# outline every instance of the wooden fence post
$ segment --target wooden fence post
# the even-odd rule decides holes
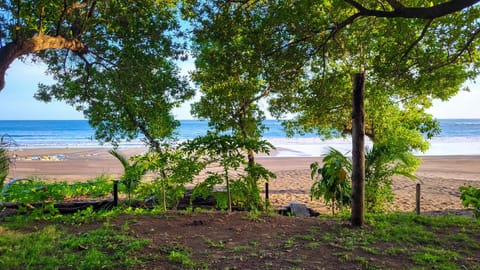
[[[113,206],[118,206],[118,185],[120,181],[118,180],[114,180],[113,183]]]
[[[420,207],[421,191],[421,187],[420,183],[417,183],[416,186],[416,214],[419,215],[420,215]]]
[[[266,207],[269,207],[269,185],[268,181],[266,182],[265,183],[265,201]]]

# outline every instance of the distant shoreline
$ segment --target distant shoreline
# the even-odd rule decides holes
[[[78,149],[87,148],[109,149],[114,148],[109,143],[102,145],[93,138],[95,132],[89,125],[87,120],[2,120],[0,124],[0,135],[5,134],[15,142],[17,146],[11,149],[66,148]],[[351,140],[343,138],[324,140],[314,133],[310,133],[303,136],[286,137],[280,121],[274,120],[267,120],[263,123],[267,126],[262,138],[273,144],[277,149],[272,151],[276,157],[319,157],[325,154],[330,146],[346,154],[351,151]],[[443,133],[432,139],[430,149],[425,153],[414,153],[420,156],[433,156],[480,155],[480,119],[439,119]],[[204,135],[209,128],[207,121],[195,120],[181,120],[181,126],[176,130],[178,142],[180,142]],[[137,138],[129,142],[120,142],[120,149],[126,149],[144,147],[142,139]],[[367,141],[367,146],[372,143]]]

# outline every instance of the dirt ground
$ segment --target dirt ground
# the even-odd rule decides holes
[[[191,267],[167,259],[171,250],[186,251],[195,265],[192,269],[412,269],[415,265],[412,260],[412,254],[423,247],[415,244],[399,247],[408,251],[405,253],[386,254],[385,250],[397,248],[395,243],[378,242],[364,245],[361,229],[352,229],[348,221],[340,219],[302,218],[275,215],[271,216],[251,216],[244,212],[215,212],[186,214],[173,212],[156,216],[152,215],[131,216],[127,215],[118,216],[109,223],[120,231],[128,226],[128,233],[135,237],[151,239],[151,244],[138,255],[151,259],[140,269],[187,269]],[[71,233],[82,233],[102,224],[92,224],[71,228]],[[480,266],[480,255],[476,254],[463,264],[469,266]],[[438,235],[439,239],[446,238],[452,233],[458,233],[447,228],[441,230]],[[344,233],[348,234],[352,230],[359,230],[359,238],[342,239]],[[352,247],[338,241],[353,242]],[[452,249],[462,244],[451,242]],[[476,236],[476,241],[480,241],[480,231]]]

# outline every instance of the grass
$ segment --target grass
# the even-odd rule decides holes
[[[54,269],[59,267],[85,269],[109,269],[135,267],[142,265],[143,257],[136,252],[141,250],[151,242],[147,239],[139,239],[130,236],[124,231],[118,232],[112,228],[104,227],[79,234],[70,234],[62,229],[58,229],[55,225],[50,225],[38,231],[34,232],[22,233],[5,229],[0,237],[0,264],[5,269]]]

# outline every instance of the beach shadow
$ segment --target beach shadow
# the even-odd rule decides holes
[[[269,190],[269,194],[309,194],[309,191],[304,190],[300,189],[295,189],[297,190]]]

